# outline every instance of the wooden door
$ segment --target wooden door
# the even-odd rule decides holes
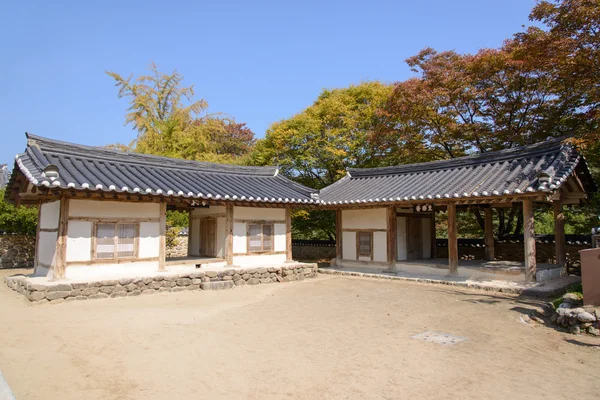
[[[216,219],[202,219],[200,222],[200,256],[215,257],[216,255],[215,249],[216,249]]]
[[[417,217],[407,217],[407,227],[406,231],[407,243],[407,259],[422,259],[423,257],[422,227],[422,222],[421,218]]]

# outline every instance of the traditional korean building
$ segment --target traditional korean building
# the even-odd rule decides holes
[[[369,268],[437,275],[448,273],[468,277],[537,281],[560,277],[566,260],[563,205],[577,205],[588,200],[590,194],[597,190],[584,159],[571,145],[563,143],[559,138],[528,146],[446,160],[393,167],[349,170],[344,178],[320,191],[321,206],[337,210],[337,266]],[[524,263],[494,262],[494,232],[492,224],[494,209],[522,208],[524,219]],[[485,220],[485,260],[459,260],[457,240],[457,212],[475,207],[481,209]],[[556,246],[556,256],[553,262],[537,265],[534,225],[534,209],[538,207],[550,207],[554,210]],[[435,215],[437,211],[446,211],[448,216],[448,259],[436,258],[436,238]]]
[[[251,167],[198,162],[125,152],[67,143],[28,134],[25,152],[16,156],[15,168],[8,185],[7,199],[17,204],[40,205],[35,261],[35,275],[56,279],[82,279],[121,274],[141,275],[188,265],[192,267],[205,264],[244,267],[277,265],[291,260],[291,236],[290,211],[292,207],[318,204],[317,192],[284,178],[276,167]],[[166,210],[188,211],[190,220],[188,257],[173,259],[165,258]]]

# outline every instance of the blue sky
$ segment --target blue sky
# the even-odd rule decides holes
[[[117,90],[104,70],[113,70],[123,75],[146,73],[149,62],[154,61],[164,72],[176,69],[185,76],[185,85],[195,84],[197,98],[208,100],[210,112],[224,112],[247,124],[260,138],[271,123],[289,117],[311,104],[323,88],[341,87],[367,80],[398,81],[413,76],[403,60],[427,46],[440,50],[454,49],[460,52],[474,52],[483,47],[496,47],[525,23],[535,0],[324,1],[72,1],[27,1],[7,0],[0,3],[0,115],[2,119],[0,162],[12,166],[14,155],[23,151],[25,144],[24,132],[85,144],[100,145],[118,142],[130,143],[136,132],[123,125],[127,102],[117,98]]]

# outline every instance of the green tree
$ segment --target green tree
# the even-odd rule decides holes
[[[194,100],[194,86],[182,86],[183,76],[176,71],[170,74],[160,72],[155,64],[150,65],[151,74],[141,76],[134,80],[131,74],[127,79],[115,72],[107,71],[108,75],[113,78],[119,90],[118,98],[129,98],[130,104],[125,119],[126,125],[131,125],[137,132],[137,138],[128,146],[120,144],[110,145],[113,148],[170,157],[224,163],[241,163],[245,161],[244,157],[254,145],[254,133],[243,124],[237,123],[234,119],[221,113],[205,114],[209,104],[204,100]]]
[[[18,234],[35,235],[37,227],[38,210],[37,207],[16,207],[5,201],[5,189],[0,189],[0,231],[8,233]]]

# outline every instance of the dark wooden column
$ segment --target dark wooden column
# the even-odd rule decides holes
[[[166,271],[166,211],[167,205],[164,201],[160,203],[159,222],[159,233],[160,231],[159,240],[159,248],[158,271]]]
[[[68,229],[69,197],[62,196],[60,200],[60,211],[57,235],[56,252],[56,260],[54,270],[54,279],[64,279],[66,275],[66,253]]]
[[[555,234],[555,251],[556,263],[564,266],[566,262],[565,242],[566,242],[564,226],[564,219],[565,219],[561,200],[558,200],[553,203],[554,214]]]
[[[342,228],[342,210],[337,208],[336,213],[336,261],[340,261],[343,259],[343,255]]]
[[[436,215],[434,210],[431,215],[430,229],[431,231],[431,258],[434,259],[436,258],[437,245],[436,242]]]
[[[536,249],[534,225],[534,218],[533,201],[530,199],[523,199],[523,227],[524,231],[525,271],[526,279],[529,283],[535,281],[536,277]]]
[[[187,248],[187,252],[188,258],[191,254],[191,247],[193,242],[192,233],[192,209],[188,210],[188,235]]]
[[[485,230],[484,234],[485,242],[485,261],[491,261],[495,259],[494,237],[493,218],[493,210],[491,206],[487,207],[489,208],[485,208],[484,223]]]
[[[226,236],[224,253],[225,251],[226,264],[229,266],[233,265],[233,204],[226,204],[226,219],[225,232]]]
[[[396,206],[387,206],[387,255],[388,267],[390,271],[396,271],[397,251],[397,227]]]
[[[285,211],[286,233],[286,261],[290,263],[293,259],[292,250],[292,241],[291,218],[291,208],[290,206],[286,206]]]
[[[447,207],[448,221],[448,246],[449,266],[449,270],[450,274],[457,274],[458,262],[458,252],[457,231],[456,208],[456,203],[449,203]]]

